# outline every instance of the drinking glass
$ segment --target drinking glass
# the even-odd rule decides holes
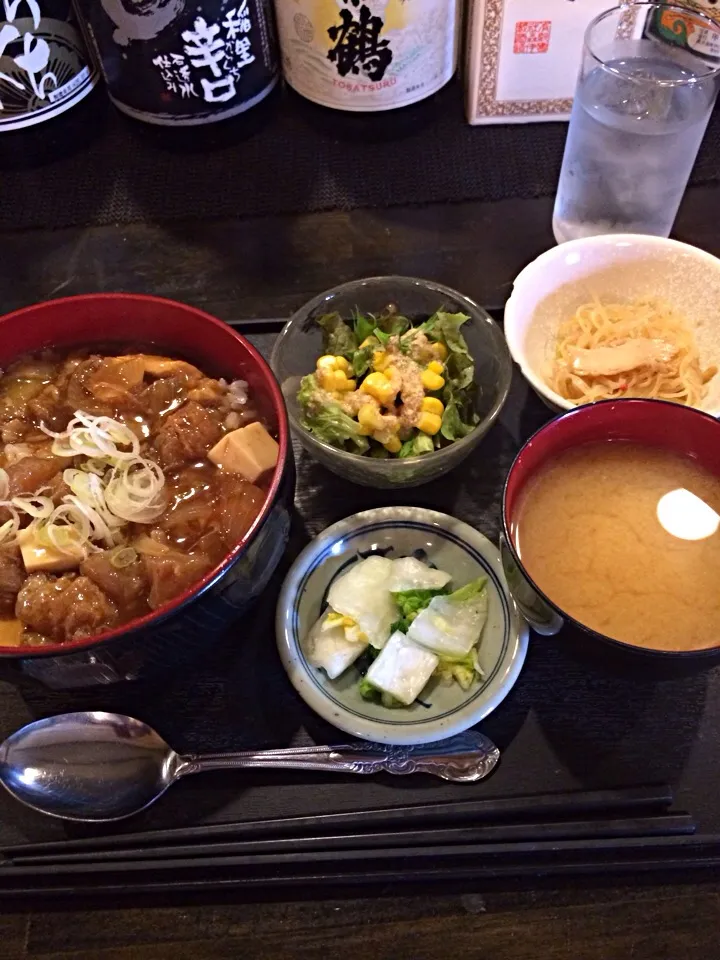
[[[594,18],[586,32],[580,74],[571,116],[553,216],[553,230],[558,243],[580,237],[619,232],[669,235],[717,95],[720,72],[720,25],[709,17],[683,6],[644,2],[618,6]]]

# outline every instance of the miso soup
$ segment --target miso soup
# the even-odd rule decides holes
[[[524,566],[535,583],[558,607],[582,624],[612,638],[642,647],[679,651],[705,648],[720,644],[720,481],[689,458],[663,450],[622,441],[587,444],[565,453],[543,467],[523,491],[514,520],[514,540]]]

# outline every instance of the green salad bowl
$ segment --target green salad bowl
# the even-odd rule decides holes
[[[486,311],[463,294],[434,281],[398,276],[368,278],[343,284],[315,297],[292,316],[277,339],[271,357],[271,366],[281,386],[287,406],[292,432],[310,456],[341,477],[362,485],[379,488],[400,488],[421,485],[449,472],[472,453],[498,417],[509,392],[512,373],[512,361],[503,333]],[[470,318],[461,328],[475,364],[475,408],[479,421],[468,435],[436,451],[412,457],[380,459],[343,450],[321,440],[309,432],[302,424],[302,410],[297,399],[302,378],[315,370],[317,360],[323,353],[323,332],[315,320],[322,315],[336,312],[348,320],[357,312],[378,315],[390,303],[414,322],[425,320],[440,309],[453,313],[466,313]]]

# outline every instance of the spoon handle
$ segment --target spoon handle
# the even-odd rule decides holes
[[[383,772],[400,775],[415,773],[428,773],[450,781],[465,782],[477,781],[488,775],[496,765],[500,756],[498,748],[485,736],[473,730],[441,742],[418,746],[391,746],[379,744],[350,744],[339,746],[320,746],[202,755],[189,754],[180,756],[176,774],[180,776],[218,769],[259,768],[295,769],[368,775]]]

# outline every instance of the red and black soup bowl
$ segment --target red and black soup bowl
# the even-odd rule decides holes
[[[598,402],[578,407],[548,422],[529,439],[516,456],[505,483],[502,510],[501,556],[509,587],[521,612],[536,632],[543,635],[555,635],[565,625],[571,628],[596,651],[604,645],[607,654],[610,647],[617,653],[675,662],[679,659],[710,662],[720,657],[720,635],[715,646],[698,649],[672,650],[634,645],[601,634],[570,616],[554,599],[540,588],[524,565],[518,547],[517,520],[523,493],[528,485],[546,465],[562,454],[583,444],[611,441],[623,441],[671,452],[691,459],[714,476],[720,477],[720,422],[713,417],[692,408],[661,400],[624,399]]]
[[[288,538],[295,477],[284,400],[269,366],[251,344],[225,323],[189,305],[150,296],[119,294],[91,294],[37,304],[0,317],[0,368],[21,355],[47,348],[93,347],[122,349],[139,346],[192,362],[210,376],[247,380],[254,405],[279,440],[279,461],[267,486],[267,495],[260,513],[244,537],[212,571],[179,596],[149,614],[92,637],[67,643],[19,647],[0,646],[0,673],[6,680],[28,675],[55,689],[114,683],[173,669],[212,653],[212,640],[227,630],[263,592],[285,549]]]

